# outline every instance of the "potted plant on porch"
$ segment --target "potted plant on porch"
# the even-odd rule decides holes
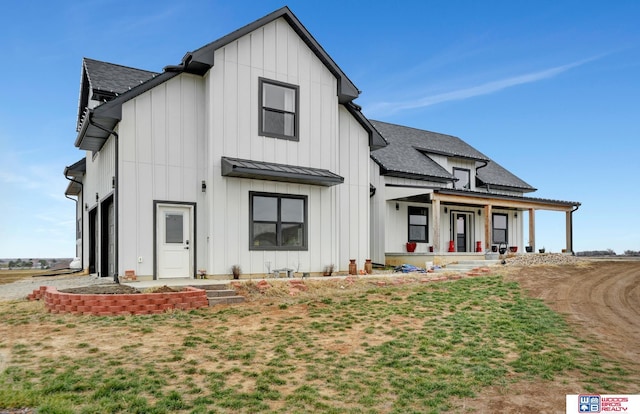
[[[407,252],[415,252],[415,251],[417,244],[416,242],[407,242],[406,245]]]
[[[241,267],[238,265],[233,265],[231,269],[232,270],[233,278],[234,279],[239,279],[241,271]]]

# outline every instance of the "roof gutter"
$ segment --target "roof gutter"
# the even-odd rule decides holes
[[[168,65],[163,68],[163,71],[168,72],[175,72],[180,73],[185,71],[193,58],[193,56],[191,53],[187,53],[184,57],[182,61],[179,65]]]
[[[118,209],[119,201],[119,170],[118,166],[119,162],[119,147],[118,149],[119,136],[117,132],[108,129],[96,123],[94,123],[92,119],[93,111],[90,111],[88,115],[88,123],[97,128],[109,134],[114,136],[115,140],[114,157],[114,173],[115,177],[114,200],[114,242],[115,246],[114,257],[114,277],[113,275],[114,282],[119,283],[118,271],[119,255],[119,207]]]

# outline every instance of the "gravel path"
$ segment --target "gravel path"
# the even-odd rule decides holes
[[[98,278],[86,275],[66,275],[64,276],[40,277],[34,277],[21,280],[12,283],[0,285],[0,300],[4,301],[9,300],[25,299],[28,295],[41,286],[53,286],[59,289],[73,288],[99,284],[114,284],[113,279],[109,278]]]

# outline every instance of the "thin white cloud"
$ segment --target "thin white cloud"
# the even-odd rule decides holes
[[[600,58],[602,56],[599,56],[539,71],[489,82],[480,85],[439,94],[426,96],[421,98],[407,101],[375,103],[369,106],[368,113],[372,112],[377,113],[393,113],[404,110],[422,108],[446,102],[466,99],[478,96],[490,94],[515,86],[526,84],[554,77],[573,68],[580,66],[592,61]]]

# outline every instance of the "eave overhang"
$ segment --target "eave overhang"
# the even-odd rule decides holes
[[[294,183],[316,185],[327,187],[344,183],[344,178],[328,170],[306,167],[295,166],[291,165],[224,157],[222,157],[222,175],[228,177],[233,177]]]
[[[390,176],[400,178],[410,179],[414,180],[432,182],[445,183],[449,183],[455,181],[455,178],[451,177],[441,176],[432,176],[405,171],[389,170],[381,168],[380,174],[386,176]]]
[[[387,146],[388,142],[382,136],[367,118],[363,115],[361,111],[361,107],[352,102],[348,102],[350,103],[345,104],[345,107],[350,114],[368,131],[369,135],[369,142],[370,152]]]
[[[83,176],[86,172],[86,158],[83,158],[78,161],[70,166],[66,166],[64,170],[64,175],[67,177],[79,178]]]
[[[86,158],[82,158],[82,159],[78,161],[70,166],[65,167],[64,171],[64,175],[70,182],[65,191],[65,195],[70,196],[75,196],[79,195],[82,190],[82,178],[86,172]]]
[[[460,154],[456,153],[425,148],[417,146],[413,146],[414,149],[426,155],[428,154],[439,155],[448,157],[480,162],[490,162],[491,160],[487,158],[473,156],[471,155]]]
[[[92,151],[99,151],[107,140],[111,134],[106,131],[112,131],[122,118],[122,104],[177,76],[180,72],[166,72],[154,77],[134,88],[118,96],[112,100],[104,103],[92,109],[87,109],[84,117],[74,145],[80,149]]]
[[[79,183],[74,181],[70,181],[70,182],[66,189],[64,194],[67,196],[77,196],[81,193],[82,189],[82,187]]]
[[[450,189],[435,189],[430,196],[431,199],[437,199],[442,203],[470,204],[476,206],[490,205],[509,208],[522,209],[533,209],[563,211],[568,212],[580,206],[580,202],[558,200],[491,193]]]

